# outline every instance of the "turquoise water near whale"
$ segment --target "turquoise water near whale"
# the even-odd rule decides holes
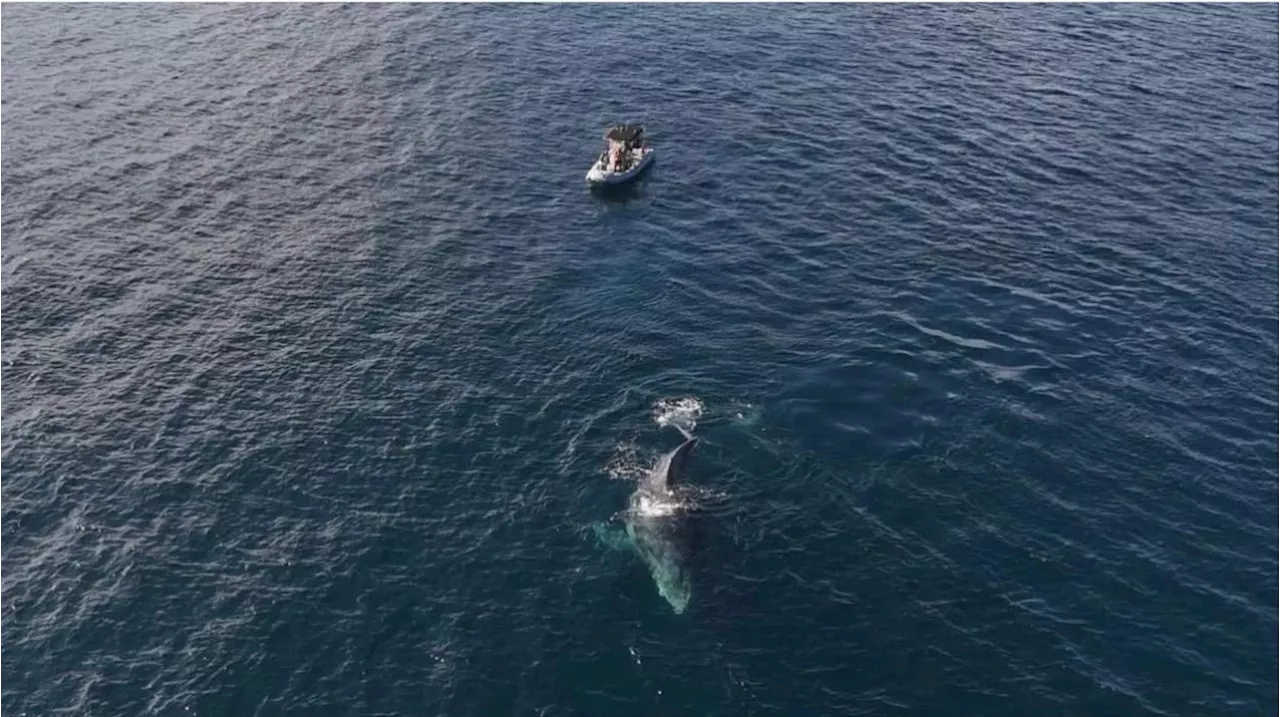
[[[1277,713],[1277,10],[1275,5],[888,6],[4,5],[2,32],[3,655],[4,715],[1230,715]],[[689,464],[692,601],[675,615],[638,559],[602,546],[590,527],[625,508],[635,474],[680,441],[662,400],[696,398],[701,444]],[[582,181],[606,124],[644,121],[659,157],[641,186],[596,197]]]

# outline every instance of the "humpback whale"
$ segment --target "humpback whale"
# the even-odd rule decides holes
[[[632,550],[648,568],[658,592],[678,615],[685,612],[693,594],[689,566],[689,538],[684,514],[685,510],[673,490],[679,483],[685,464],[698,439],[677,425],[685,440],[675,449],[663,455],[639,482],[624,514],[622,532],[610,535],[600,531],[601,539],[613,547]]]

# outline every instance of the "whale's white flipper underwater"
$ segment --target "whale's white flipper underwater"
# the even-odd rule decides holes
[[[596,534],[604,544],[615,549],[630,550],[636,553],[649,570],[659,594],[667,601],[675,613],[682,614],[687,608],[692,596],[691,576],[688,565],[689,547],[683,507],[672,490],[678,483],[684,463],[697,442],[696,438],[683,428],[677,425],[685,439],[679,447],[661,457],[654,466],[640,481],[629,502],[622,529],[611,529],[596,525]]]

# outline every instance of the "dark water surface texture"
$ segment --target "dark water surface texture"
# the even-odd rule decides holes
[[[3,714],[16,715],[612,715],[1275,715],[1277,704],[1277,6],[520,6],[4,6],[3,26]],[[655,401],[693,396],[705,407],[688,480],[696,495],[692,603],[675,615],[635,557],[603,547],[590,528],[625,507],[634,473],[680,439],[654,422]],[[644,184],[620,196],[594,197],[582,181],[609,121],[645,121],[660,154]]]

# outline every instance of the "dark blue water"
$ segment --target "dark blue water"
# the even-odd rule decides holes
[[[1232,715],[1277,713],[1277,11],[1276,6],[327,6],[18,6],[3,9],[3,712],[8,715]],[[674,614],[636,557],[604,547],[591,530],[626,506],[634,475],[680,440],[654,406],[673,397],[698,400],[700,445],[687,473],[693,595],[687,613]],[[607,123],[646,122],[659,159],[640,187],[596,197],[582,182]]]

